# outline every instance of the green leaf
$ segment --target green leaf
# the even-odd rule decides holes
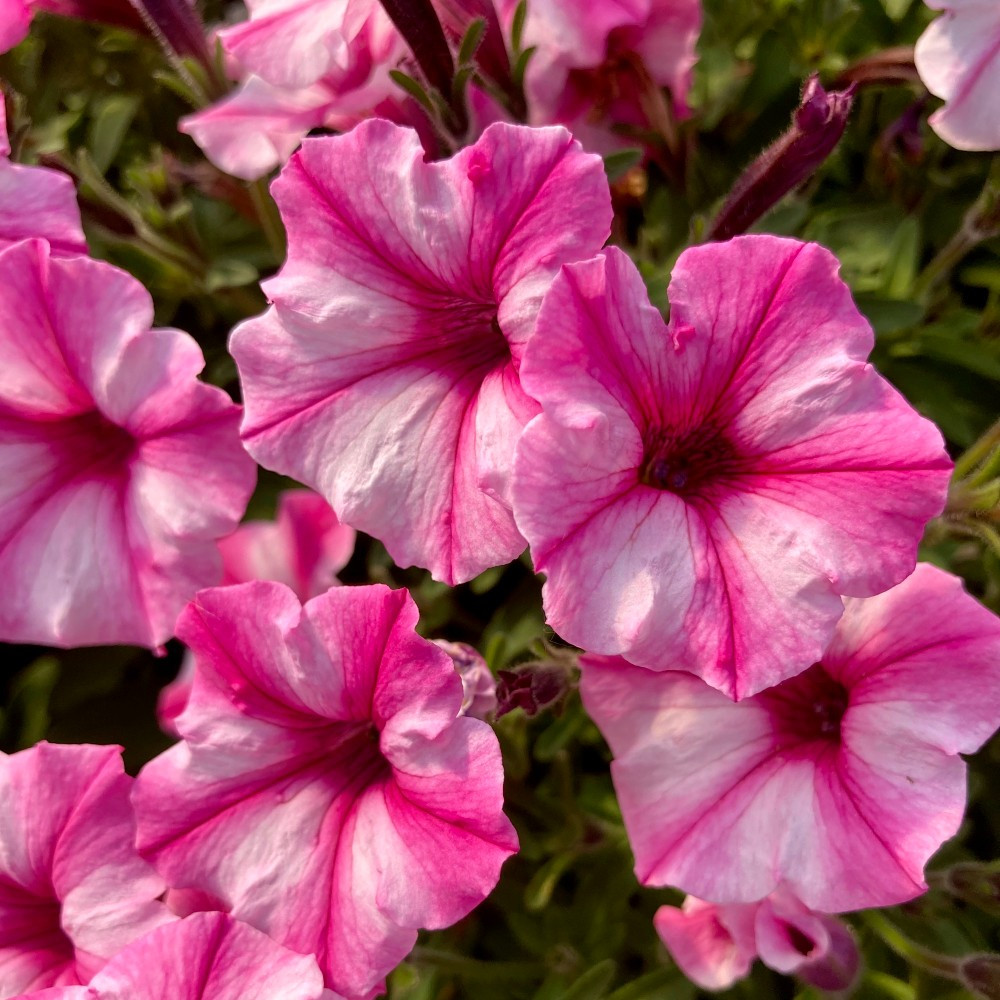
[[[90,152],[92,160],[102,174],[106,173],[118,154],[122,143],[132,123],[140,104],[140,96],[132,94],[113,94],[100,101],[88,127],[87,146]]]
[[[559,1000],[603,1000],[607,990],[616,975],[617,967],[613,959],[606,959],[591,968],[576,980],[571,987],[560,995]]]
[[[402,71],[393,68],[389,73],[390,79],[421,104],[431,115],[435,114],[433,102],[422,84],[416,79]]]
[[[476,18],[470,24],[460,44],[457,61],[459,66],[471,64],[484,35],[486,27],[486,22],[484,18]]]
[[[518,55],[512,70],[512,79],[515,87],[519,88],[523,86],[524,78],[529,61],[536,51],[535,45],[521,51]]]
[[[513,52],[517,53],[521,53],[521,43],[523,35],[523,30],[527,13],[527,0],[520,0],[515,10],[512,26],[511,35],[511,43]]]
[[[627,148],[604,156],[604,167],[609,183],[614,181],[621,177],[641,161],[643,154],[642,150],[637,148]]]

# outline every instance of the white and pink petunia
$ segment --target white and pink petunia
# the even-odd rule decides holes
[[[1000,620],[965,593],[958,579],[924,563],[908,579],[882,596],[851,600],[820,663],[758,695],[736,704],[689,673],[636,668],[619,659],[585,655],[581,660],[583,702],[608,740],[615,758],[612,773],[636,861],[636,873],[643,884],[674,885],[702,899],[725,904],[754,902],[782,887],[811,909],[829,913],[901,903],[925,891],[924,864],[960,825],[966,798],[965,765],[959,754],[975,752],[1000,724]]]
[[[581,18],[579,0],[534,0],[528,5],[521,46],[534,48],[524,80],[532,124],[565,124],[586,148],[603,153],[642,142],[642,133],[671,127],[660,87],[670,88],[675,113],[684,114],[696,55],[695,48],[702,21],[700,0],[597,0],[587,6],[586,16]],[[519,0],[501,0],[500,9],[508,25],[512,23]]]
[[[717,905],[688,895],[681,908],[664,906],[657,911],[654,921],[657,931],[674,960],[687,977],[701,988],[714,991],[727,989],[748,974],[755,959],[759,957],[768,967],[785,974],[794,974],[820,989],[838,991],[849,989],[856,980],[860,969],[860,954],[850,929],[841,921],[830,915],[811,911],[786,891],[778,890],[760,902]]]
[[[87,250],[72,178],[60,171],[11,163],[9,157],[11,151],[7,132],[5,104],[0,96],[0,250],[23,239],[38,237],[47,239],[54,255],[86,254]],[[0,26],[0,51],[2,51],[2,26]],[[0,11],[5,1],[0,0]]]
[[[926,0],[927,6],[944,12],[926,30],[916,44],[914,56],[919,75],[930,92],[945,101],[945,105],[930,116],[929,123],[941,138],[954,147],[963,150],[985,151],[1000,149],[1000,107],[996,98],[1000,89],[1000,8],[994,0]]]
[[[515,440],[538,406],[521,388],[518,369],[543,296],[561,264],[596,253],[610,232],[611,204],[601,159],[585,153],[566,131],[493,124],[478,141],[445,162],[426,163],[416,132],[374,119],[341,136],[306,140],[273,187],[289,236],[289,259],[279,275],[263,285],[274,307],[235,329],[230,346],[240,371],[246,409],[242,438],[249,452],[267,467],[292,476],[323,493],[342,521],[381,539],[398,564],[427,566],[436,578],[453,585],[515,557],[525,546],[509,508],[509,482]]]
[[[0,995],[5,999],[50,986],[85,983],[119,950],[135,938],[173,919],[163,904],[156,900],[166,888],[151,866],[140,858],[134,848],[135,822],[129,797],[132,779],[124,773],[119,746],[65,745],[40,744],[9,756],[0,754]]]
[[[219,581],[222,563],[215,541],[235,529],[253,487],[256,468],[238,442],[239,409],[222,390],[197,381],[204,359],[194,339],[177,330],[150,328],[154,310],[148,293],[135,279],[110,265],[82,257],[54,258],[46,242],[32,239],[0,251],[4,280],[0,293],[0,346],[5,360],[0,379],[0,577],[7,583],[0,607],[0,640],[67,646],[118,642],[156,647],[171,636],[177,614],[199,588]]]
[[[314,958],[288,950],[257,930],[222,913],[199,913],[155,930],[124,948],[85,986],[72,986],[33,993],[19,1000],[208,1000],[343,1000],[323,987],[322,975]]]
[[[678,260],[670,287],[671,323],[650,304],[640,273],[622,251],[611,248],[595,259],[565,267],[547,296],[520,369],[523,388],[543,406],[517,445],[513,497],[515,515],[538,571],[547,574],[543,597],[548,621],[565,639],[592,652],[617,656],[656,670],[689,670],[734,699],[743,698],[798,673],[820,658],[843,611],[842,595],[867,596],[888,589],[912,571],[923,527],[944,505],[951,465],[939,434],[866,361],[874,339],[826,249],[772,236],[751,236],[688,250]]]
[[[189,705],[177,722],[183,741],[143,769],[136,790],[140,848],[176,890],[196,889],[293,950],[316,955],[329,987],[351,997],[368,997],[412,946],[419,927],[444,928],[469,912],[494,888],[503,861],[517,848],[517,837],[502,810],[503,774],[497,737],[486,723],[461,715],[462,684],[447,653],[414,632],[418,612],[408,593],[379,586],[335,588],[301,606],[287,586],[261,582],[203,591],[178,621],[178,634],[195,652],[199,664]]]
[[[258,580],[269,580],[284,583],[303,601],[322,593],[330,587],[340,585],[336,575],[349,561],[355,544],[355,531],[341,524],[323,498],[307,490],[294,489],[284,491],[278,498],[274,521],[246,521],[218,543],[223,562],[223,586]],[[161,727],[171,735],[177,735],[175,721],[186,705],[196,669],[195,658],[189,651],[175,680],[164,688],[158,700],[157,715]]]

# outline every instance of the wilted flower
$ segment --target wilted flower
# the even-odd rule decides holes
[[[786,891],[778,890],[758,903],[716,905],[688,895],[681,909],[662,906],[655,916],[656,929],[674,959],[687,977],[706,990],[726,989],[748,974],[755,957],[779,972],[796,975],[822,990],[835,991],[848,990],[857,979],[861,963],[857,944],[849,928],[834,916],[811,911]]]

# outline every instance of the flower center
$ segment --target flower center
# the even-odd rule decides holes
[[[136,441],[130,433],[112,422],[96,410],[60,422],[58,426],[59,437],[67,452],[68,461],[81,473],[108,474],[122,468],[136,445]]]
[[[710,483],[734,474],[738,471],[738,457],[735,449],[719,430],[709,424],[681,433],[657,429],[646,435],[643,460],[638,473],[640,483],[654,488],[684,496],[696,493]]]
[[[783,742],[790,745],[820,742],[840,744],[842,721],[849,705],[849,692],[842,684],[827,673],[822,664],[817,663],[801,673],[760,694],[758,698],[770,713],[776,729]]]

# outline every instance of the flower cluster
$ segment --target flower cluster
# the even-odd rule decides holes
[[[953,469],[941,435],[869,362],[875,339],[829,251],[816,243],[757,233],[685,249],[672,268],[665,319],[631,256],[609,242],[616,219],[602,153],[616,151],[684,117],[701,11],[695,0],[599,1],[583,23],[573,2],[488,3],[477,96],[437,112],[467,117],[460,149],[431,159],[435,120],[413,118],[389,71],[422,63],[395,5],[366,0],[253,0],[249,20],[218,33],[241,87],[182,123],[225,171],[252,179],[287,161],[272,189],[289,240],[285,264],[262,285],[269,306],[230,334],[243,405],[198,377],[206,361],[193,336],[154,325],[153,299],[133,276],[89,255],[68,176],[0,158],[0,579],[0,641],[63,647],[127,643],[158,651],[174,637],[189,650],[178,679],[160,694],[160,724],[177,742],[127,777],[118,747],[40,743],[0,759],[0,997],[40,1000],[372,1000],[424,930],[451,927],[489,896],[520,839],[504,809],[504,761],[492,720],[561,705],[574,685],[614,756],[610,771],[640,884],[683,890],[684,906],[659,909],[654,926],[686,975],[708,990],[729,987],[758,959],[827,991],[850,989],[861,965],[854,937],[836,914],[909,901],[926,890],[927,861],[958,830],[966,807],[965,762],[1000,725],[1000,621],[945,571],[916,559],[926,524],[944,511]],[[352,581],[356,531],[378,540],[395,563],[454,587],[529,553],[549,628],[581,654],[501,671],[500,699],[489,663],[471,645],[418,635],[418,605],[407,589]],[[931,123],[958,146],[984,148],[1000,138],[970,96],[997,60],[996,13],[957,1],[917,48],[921,72],[949,104]],[[273,521],[242,521],[255,484],[256,464],[308,486],[282,492]],[[822,107],[823,155],[843,134],[852,92],[831,96],[811,80],[803,106]],[[460,40],[483,5],[438,0],[425,6]],[[26,32],[30,7],[19,4],[0,46]],[[532,56],[515,73],[502,37]],[[800,149],[794,184],[813,164]],[[318,125],[344,133],[303,139]]]

